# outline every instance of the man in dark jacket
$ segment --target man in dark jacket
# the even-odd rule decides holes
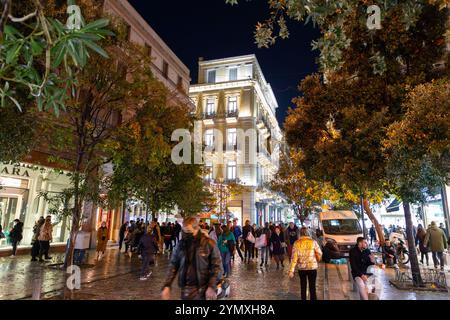
[[[209,239],[207,235],[200,231],[200,227],[196,218],[190,217],[184,220],[182,230],[182,238],[172,254],[169,268],[162,292],[162,298],[169,301],[172,282],[179,273],[178,282],[181,289],[181,299],[186,300],[209,300],[216,299],[216,292],[217,284],[223,274],[223,270],[220,252],[214,240]]]
[[[126,231],[128,226],[128,222],[125,222],[121,227],[119,231],[119,252],[121,251],[123,243],[125,236]]]
[[[242,233],[241,227],[237,224],[238,220],[239,219],[234,219],[233,222],[233,224],[230,230],[231,230],[235,237],[236,241],[236,250],[242,261],[244,260],[242,253],[240,249],[240,244]],[[232,256],[234,262],[235,255]]]
[[[250,242],[247,238],[249,233],[251,233],[255,238],[255,231],[251,225],[249,220],[245,220],[245,225],[242,230],[243,234],[242,234],[244,242],[245,249],[244,254],[244,264],[247,259],[248,264],[254,257],[254,243]]]
[[[153,263],[154,254],[158,251],[158,243],[152,231],[153,231],[150,225],[147,229],[147,233],[143,234],[140,239],[139,246],[142,258],[142,264],[141,275],[140,280],[147,280],[151,274],[148,270],[150,263]]]
[[[367,273],[367,268],[372,265],[374,265],[374,258],[368,248],[368,243],[366,239],[362,237],[358,237],[356,246],[350,250],[349,255],[352,276],[357,285],[361,300],[368,300],[368,294],[366,286],[368,279],[373,274]]]

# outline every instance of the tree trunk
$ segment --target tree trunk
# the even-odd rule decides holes
[[[408,244],[408,248],[411,268],[411,272],[413,279],[413,285],[417,287],[423,285],[423,282],[421,276],[419,264],[415,244],[415,238],[413,232],[413,225],[410,208],[410,204],[404,201],[403,204],[406,226],[406,231]]]
[[[366,197],[363,198],[363,203],[364,209],[367,215],[375,227],[380,245],[380,246],[384,245],[385,239],[384,231],[382,227],[374,215],[373,212],[370,207],[370,204]]]

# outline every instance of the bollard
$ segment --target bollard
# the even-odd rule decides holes
[[[32,300],[41,300],[41,294],[42,280],[41,276],[39,276],[33,280],[33,287],[32,296]]]

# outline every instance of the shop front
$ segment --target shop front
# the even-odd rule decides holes
[[[16,164],[7,162],[0,162],[0,224],[7,238],[0,240],[0,248],[10,245],[8,236],[13,224],[13,220],[18,219],[24,223],[23,238],[21,245],[30,245],[31,243],[33,226],[39,217],[48,215],[49,204],[43,198],[39,196],[41,192],[47,192],[49,196],[62,193],[62,191],[70,186],[70,180],[66,172],[56,171],[51,168],[24,163],[20,163]],[[66,243],[69,234],[67,218],[55,217],[51,217],[54,224],[53,233],[53,244]]]

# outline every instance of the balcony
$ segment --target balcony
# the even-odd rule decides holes
[[[210,112],[206,113],[203,113],[203,119],[214,119],[216,116],[216,112]]]
[[[227,111],[226,114],[226,122],[229,123],[237,123],[237,121],[239,116],[239,112],[238,110],[235,110],[231,111]]]
[[[214,120],[216,117],[216,112],[206,112],[204,113],[203,114],[203,121],[205,125],[210,125],[214,124],[213,118]]]

